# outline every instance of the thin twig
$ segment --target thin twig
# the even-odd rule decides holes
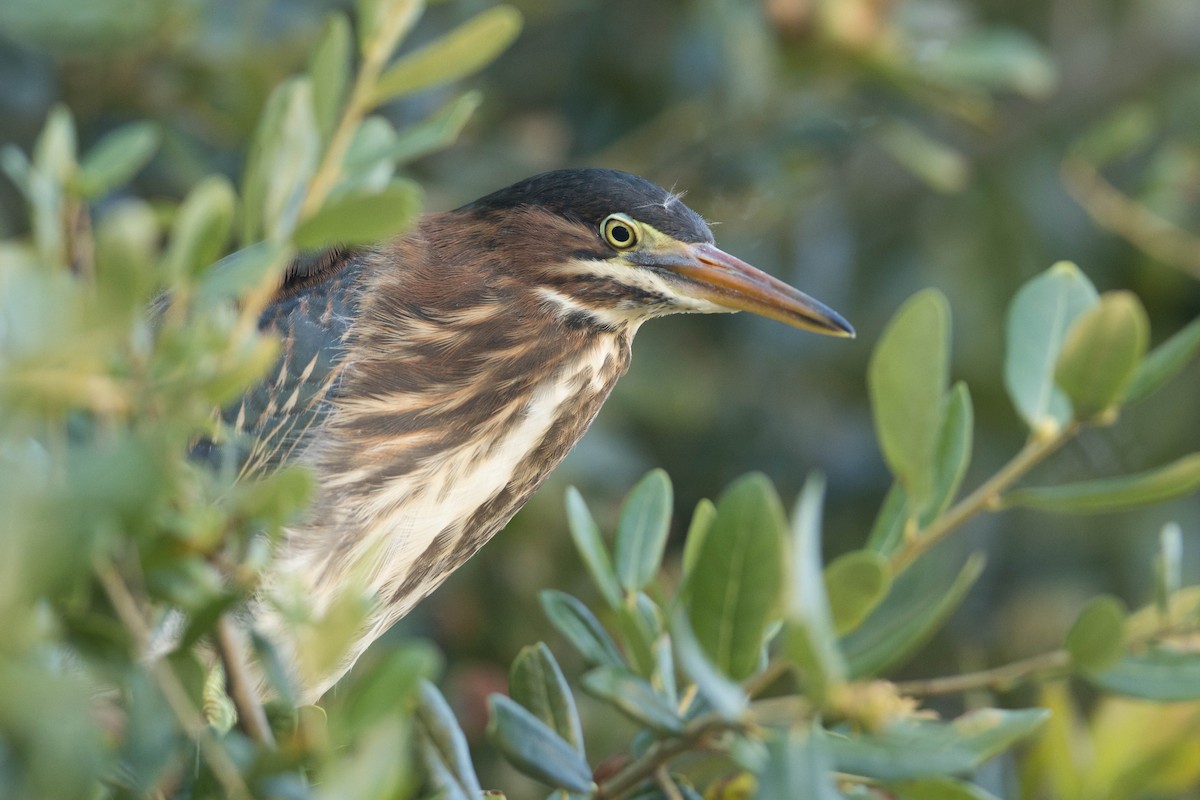
[[[647,780],[654,778],[658,771],[677,757],[699,747],[705,740],[726,730],[739,729],[741,725],[727,721],[713,714],[705,714],[688,725],[679,737],[657,741],[640,757],[627,765],[616,774],[599,785],[593,797],[597,800],[618,800]]]
[[[147,668],[181,727],[198,745],[227,797],[250,800],[251,794],[237,767],[223,747],[212,735],[201,715],[188,696],[185,688],[166,660],[156,659],[147,664]],[[139,652],[144,649],[150,635],[150,630],[132,594],[117,570],[110,562],[100,562],[95,565],[94,571],[122,623],[132,634]]]
[[[245,658],[244,645],[228,615],[222,615],[218,620],[215,630],[215,643],[224,668],[229,696],[236,708],[240,724],[247,735],[264,746],[275,749],[276,743],[257,693]]]
[[[1070,657],[1066,650],[1060,649],[996,667],[980,671],[936,678],[896,682],[896,688],[902,695],[922,697],[952,694],[982,689],[1006,690],[1029,680],[1047,678],[1070,669]]]
[[[1018,453],[1002,468],[976,489],[934,520],[928,527],[905,541],[902,547],[892,554],[889,564],[893,575],[901,573],[921,555],[977,514],[994,506],[1000,499],[1003,493],[1030,470],[1079,432],[1079,424],[1073,422],[1053,433],[1032,436]]]

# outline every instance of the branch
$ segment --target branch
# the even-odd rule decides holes
[[[987,688],[1005,690],[1031,679],[1043,679],[1063,673],[1070,669],[1070,656],[1066,650],[1061,649],[981,671],[928,679],[897,682],[895,686],[901,694],[911,696],[933,696],[959,693]]]
[[[228,692],[237,712],[239,723],[248,736],[257,742],[271,749],[275,749],[276,743],[256,691],[244,655],[243,643],[228,615],[221,615],[216,626],[214,640],[224,668]]]
[[[182,728],[199,746],[226,795],[237,800],[251,800],[251,794],[239,770],[223,747],[213,736],[198,710],[192,703],[183,684],[165,660],[155,659],[146,665],[168,705]],[[122,623],[132,634],[139,652],[144,650],[150,634],[149,627],[143,617],[132,594],[112,563],[102,562],[95,565],[94,571]]]

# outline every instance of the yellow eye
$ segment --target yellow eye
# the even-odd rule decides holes
[[[623,250],[636,246],[640,237],[637,223],[631,218],[626,215],[617,213],[606,217],[601,226],[601,232],[606,242],[616,249]]]

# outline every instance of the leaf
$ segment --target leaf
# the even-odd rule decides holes
[[[335,244],[350,245],[375,243],[389,239],[406,229],[418,215],[421,205],[421,191],[415,183],[405,180],[396,180],[379,193],[342,195],[329,200],[317,214],[299,224],[292,237],[297,247],[307,250],[318,250]]]
[[[934,486],[930,499],[921,519],[923,526],[928,524],[947,509],[956,495],[970,463],[973,441],[973,411],[970,394],[966,384],[960,381],[951,390],[946,400],[934,462]]]
[[[616,615],[622,641],[630,662],[637,673],[647,677],[652,674],[656,665],[653,650],[654,643],[661,631],[660,612],[652,600],[642,592],[629,596],[626,601],[617,607]]]
[[[931,637],[958,607],[983,570],[985,558],[978,553],[971,556],[950,585],[944,588],[919,587],[906,602],[884,602],[853,632],[842,639],[841,648],[847,663],[849,677],[856,679],[879,675],[903,663]],[[904,583],[911,589],[917,582],[919,577],[910,570]],[[893,584],[893,595],[901,582],[896,580]]]
[[[1017,294],[1009,310],[1006,329],[1007,347],[1005,366],[1005,384],[1019,414],[1032,430],[1058,429],[1071,419],[1070,401],[1054,382],[1054,370],[1071,325],[1078,316],[1097,302],[1098,296],[1094,287],[1075,265],[1068,262],[1060,262],[1025,284]]]
[[[1186,326],[1150,352],[1142,361],[1125,391],[1123,403],[1128,404],[1142,400],[1158,390],[1182,371],[1185,366],[1200,352],[1200,317]]]
[[[444,795],[448,800],[477,800],[483,793],[471,761],[469,748],[465,736],[451,710],[439,691],[427,681],[422,681],[419,689],[420,697],[416,712],[422,755],[426,763],[431,781]]]
[[[580,753],[584,755],[584,739],[580,721],[574,698],[559,666],[548,647],[541,642],[521,649],[510,670],[509,687],[512,698],[546,724]]]
[[[930,136],[913,124],[893,119],[875,128],[874,137],[879,146],[898,163],[931,188],[944,193],[954,193],[964,189],[970,176],[970,163],[964,155],[944,142]]]
[[[312,87],[314,115],[321,141],[327,143],[339,120],[350,78],[352,41],[349,22],[344,14],[334,12],[327,17],[321,38],[308,63],[307,71]]]
[[[566,494],[566,503],[569,529],[577,550],[601,595],[612,609],[621,606],[621,589],[613,569],[612,563],[603,541],[601,533],[588,508],[586,502],[575,487],[568,487]]]
[[[984,30],[950,38],[945,47],[924,61],[923,68],[941,79],[972,88],[1011,90],[1035,100],[1045,99],[1053,92],[1058,82],[1057,70],[1053,58],[1031,37],[1021,30],[990,26]]]
[[[696,562],[703,547],[704,541],[717,515],[716,507],[711,501],[705,498],[700,500],[693,512],[685,538],[682,560],[682,565],[684,576],[682,581],[681,594],[689,584],[691,576],[694,572]]]
[[[754,796],[766,800],[839,800],[843,796],[838,792],[833,775],[833,761],[824,737],[814,725],[810,730],[801,730],[796,727],[772,730],[766,741],[766,760],[758,774],[758,789]]]
[[[599,667],[584,674],[581,685],[590,694],[611,704],[631,719],[660,733],[676,735],[683,731],[683,723],[675,709],[644,679],[624,669],[611,667]]]
[[[948,382],[949,360],[950,314],[946,298],[935,290],[926,290],[916,295],[903,305],[886,328],[871,357],[867,379],[877,436],[886,462],[917,508],[923,506],[933,490],[934,468],[944,396]]]
[[[1071,151],[1096,166],[1100,167],[1141,147],[1156,136],[1162,124],[1153,108],[1146,103],[1136,102],[1121,107],[1092,128],[1072,146]]]
[[[830,732],[824,733],[837,770],[887,781],[905,780],[940,774],[959,774],[971,771],[1042,727],[1050,713],[1042,709],[1010,711],[989,708],[970,712],[949,723],[908,719],[896,720],[883,733],[846,735]]]
[[[325,763],[309,796],[314,800],[377,800],[382,797],[394,797],[401,794],[401,788],[412,771],[408,756],[410,749],[409,728],[404,721],[393,716],[382,721],[358,737],[353,748],[339,751],[337,758],[331,758]],[[448,791],[445,798],[457,797]]]
[[[400,59],[382,74],[376,84],[374,97],[378,104],[404,94],[409,94],[463,78],[481,69],[496,58],[514,41],[522,26],[522,16],[514,7],[500,4],[475,16],[432,43]]]
[[[222,175],[210,175],[202,180],[190,191],[177,212],[164,260],[164,271],[176,280],[195,275],[218,259],[224,251],[231,234],[236,199],[233,188]]]
[[[489,741],[520,771],[551,786],[579,793],[591,793],[595,788],[591,770],[581,753],[544,722],[510,698],[497,694],[488,697],[489,717],[487,732]]]
[[[442,656],[433,646],[425,642],[409,641],[386,651],[378,662],[363,674],[355,676],[352,690],[339,695],[338,700],[343,703],[340,713],[333,716],[331,720],[345,729],[340,732],[341,741],[348,744],[387,716],[395,714],[398,709],[407,707],[409,699],[442,669]]]
[[[356,16],[360,46],[364,55],[369,51],[382,51],[385,58],[395,46],[411,29],[425,8],[425,0],[356,0]]]
[[[392,123],[382,116],[376,114],[366,118],[355,131],[342,165],[341,178],[331,193],[331,198],[343,194],[368,194],[381,191],[392,181],[395,173],[395,165],[389,154],[399,137]]]
[[[886,784],[887,791],[898,800],[998,800],[995,796],[977,786],[958,779],[942,776],[934,776]]]
[[[781,503],[770,481],[763,474],[753,473],[734,482],[718,499],[716,517],[705,536],[690,579],[687,605],[690,621],[697,638],[719,670],[736,681],[755,672],[768,618],[778,606],[781,582],[781,555],[785,522]]]
[[[1189,494],[1200,488],[1200,453],[1192,453],[1160,468],[1124,476],[1086,481],[1049,487],[1039,487],[1014,490],[1003,497],[1002,502],[1005,507],[1023,507],[1059,513],[1105,513],[1162,502]]]
[[[385,160],[391,164],[406,164],[431,153],[444,149],[454,143],[469,120],[482,101],[482,92],[470,91],[449,102],[431,116],[398,132],[387,146],[347,159],[357,166],[361,160]]]
[[[899,482],[894,482],[887,493],[874,522],[866,546],[870,549],[885,555],[891,554],[903,544],[905,524],[909,517],[907,509],[908,505],[907,495]]]
[[[221,301],[235,298],[252,288],[261,285],[269,274],[282,274],[293,254],[291,249],[272,242],[263,241],[232,253],[203,272],[197,290],[197,303],[203,307]]]
[[[1111,292],[1101,296],[1098,303],[1081,314],[1071,326],[1056,366],[1055,380],[1071,401],[1074,417],[1081,420],[1090,420],[1110,409],[1121,397],[1146,351],[1149,335],[1149,323],[1140,301],[1130,292]]]
[[[611,637],[591,612],[580,601],[568,594],[554,590],[544,590],[538,595],[544,611],[554,627],[567,638],[589,664],[625,667],[625,662]]]
[[[1128,610],[1119,599],[1111,596],[1098,596],[1090,601],[1081,612],[1067,634],[1065,645],[1075,666],[1081,670],[1091,672],[1104,670],[1118,660],[1125,650],[1125,618]]]
[[[1112,667],[1102,672],[1085,674],[1085,678],[1095,686],[1108,692],[1160,702],[1182,702],[1200,699],[1200,653],[1175,650],[1160,646],[1147,650],[1144,654],[1126,654]]]
[[[621,585],[629,592],[641,591],[656,575],[660,566],[668,535],[673,501],[672,488],[667,474],[660,468],[647,474],[632,490],[624,503],[619,520],[614,556],[616,573]]]
[[[722,675],[708,659],[695,636],[685,614],[677,612],[672,619],[671,640],[677,653],[680,666],[684,674],[693,681],[698,692],[718,714],[728,721],[741,720],[750,699],[739,685]]]
[[[792,658],[805,672],[806,694],[819,706],[824,704],[830,690],[844,681],[846,666],[838,646],[822,573],[821,544],[821,525],[824,479],[818,475],[810,475],[803,488],[793,516],[791,548],[788,557],[789,587],[787,614],[787,648]]]
[[[824,583],[832,621],[838,635],[843,635],[856,628],[887,594],[891,584],[891,577],[886,558],[873,550],[860,550],[844,554],[829,564],[824,571]]]
[[[154,123],[142,121],[126,125],[108,134],[88,152],[81,162],[75,181],[75,188],[83,197],[99,197],[129,181],[152,157],[158,148],[161,138],[160,128]]]

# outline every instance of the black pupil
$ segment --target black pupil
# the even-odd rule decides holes
[[[628,227],[620,224],[615,224],[610,230],[610,234],[613,240],[621,244],[625,244],[629,242],[631,238],[631,232]]]

